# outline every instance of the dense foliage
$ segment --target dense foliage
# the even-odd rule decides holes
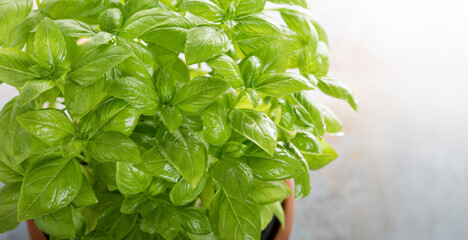
[[[0,0],[0,82],[17,88],[20,94],[6,104],[0,114],[0,181],[6,184],[0,189],[0,232],[12,230],[23,220],[33,219],[40,229],[55,239],[260,239],[261,232],[275,214],[282,222],[284,217],[281,201],[292,193],[282,180],[294,178],[296,199],[308,196],[310,189],[309,170],[319,169],[337,157],[336,153],[321,137],[326,133],[335,134],[341,132],[341,125],[335,114],[312,95],[318,91],[346,101],[356,110],[357,105],[350,90],[341,82],[327,77],[329,58],[326,33],[313,17],[304,0],[198,0],[126,0],[43,0],[35,11],[32,0]]]

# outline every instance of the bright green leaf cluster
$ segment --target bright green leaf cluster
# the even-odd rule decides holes
[[[285,221],[281,202],[292,193],[282,180],[294,178],[296,199],[308,196],[310,189],[309,170],[320,169],[338,156],[322,138],[324,134],[336,134],[342,131],[341,123],[331,110],[312,95],[318,91],[345,101],[356,111],[357,103],[350,89],[343,83],[327,76],[329,65],[328,39],[322,27],[312,15],[305,0],[154,0],[38,0],[39,8],[34,11],[32,0],[0,0],[0,46],[0,82],[16,87],[20,94],[7,103],[0,112],[0,181],[6,184],[0,190],[0,232],[12,230],[22,221],[32,219],[41,230],[54,239],[258,239],[274,215],[281,221]],[[274,20],[269,13],[278,13],[282,19]]]

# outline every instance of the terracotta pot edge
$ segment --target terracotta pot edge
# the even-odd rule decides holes
[[[47,238],[45,234],[37,227],[32,219],[26,221],[29,234],[31,240],[47,240]]]
[[[275,240],[288,240],[292,231],[293,224],[295,211],[295,200],[294,187],[294,183],[293,179],[287,179],[284,181],[292,191],[292,194],[284,200],[283,205],[283,207],[285,215],[285,223],[283,228],[280,224],[280,227],[274,239]]]

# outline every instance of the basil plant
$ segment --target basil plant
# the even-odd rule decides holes
[[[32,0],[0,0],[1,21],[0,26],[0,82],[16,88],[20,94],[5,104],[0,113],[0,181],[5,184],[0,191],[0,232],[11,231],[22,221],[33,219],[38,228],[55,239],[260,239],[261,233],[275,215],[280,221],[285,221],[281,202],[292,193],[283,180],[294,179],[296,200],[307,196],[310,190],[309,170],[319,169],[337,157],[336,152],[322,139],[322,135],[341,133],[341,122],[330,109],[314,97],[319,92],[346,101],[356,111],[357,104],[350,89],[340,81],[328,77],[329,57],[326,34],[311,13],[305,0],[156,0],[39,0],[34,11]]]

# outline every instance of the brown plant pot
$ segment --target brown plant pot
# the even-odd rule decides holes
[[[295,208],[294,191],[294,183],[292,179],[288,179],[284,181],[292,191],[292,193],[289,197],[285,199],[283,203],[283,207],[285,215],[285,223],[284,228],[280,225],[273,240],[288,240],[291,233],[293,224]],[[30,237],[31,240],[46,240],[48,239],[44,233],[40,230],[38,228],[35,224],[33,220],[27,220],[27,226]]]
[[[292,230],[295,211],[295,201],[294,186],[294,182],[292,179],[288,179],[284,181],[292,191],[292,194],[283,201],[283,207],[285,215],[285,221],[284,228],[280,226],[280,227],[277,232],[275,237],[274,240],[288,240]]]
[[[40,230],[38,228],[35,224],[33,220],[31,219],[32,220],[27,220],[27,226],[29,234],[31,240],[46,240],[48,239],[44,233]]]

